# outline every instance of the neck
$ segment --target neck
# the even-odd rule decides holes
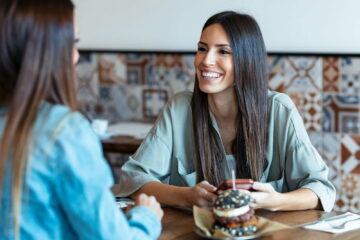
[[[235,122],[237,117],[238,111],[238,105],[236,99],[235,93],[235,89],[234,88],[230,88],[224,92],[213,94],[208,94],[208,98],[209,106],[211,110],[218,122],[222,123],[225,122]]]

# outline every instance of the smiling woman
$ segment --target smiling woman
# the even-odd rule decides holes
[[[328,212],[332,209],[335,199],[335,189],[327,178],[328,169],[310,141],[300,116],[295,106],[287,95],[267,90],[266,52],[260,28],[251,16],[230,11],[216,14],[207,20],[202,30],[194,63],[196,72],[196,79],[193,93],[185,92],[175,95],[166,105],[162,114],[138,150],[122,168],[120,176],[120,189],[123,196],[131,195],[133,197],[143,193],[155,195],[159,201],[165,204],[189,207],[195,205],[206,208],[211,208],[216,198],[217,187],[223,180],[230,179],[233,169],[238,178],[250,178],[254,180],[252,196],[255,200],[251,207],[275,210],[296,210],[322,208]]]
[[[194,63],[196,71],[196,75],[198,76],[199,86],[202,92],[209,93],[219,93],[229,89],[233,92],[234,76],[234,72],[232,50],[226,33],[220,24],[213,24],[204,30],[201,36],[201,38],[198,44],[198,49]]]

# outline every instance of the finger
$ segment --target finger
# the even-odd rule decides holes
[[[142,199],[144,199],[148,196],[146,194],[142,193],[140,194],[139,194],[137,198],[135,200],[136,205],[137,205],[141,202],[144,200]]]
[[[200,186],[204,188],[208,191],[210,192],[214,192],[218,189],[216,187],[212,185],[208,182],[204,180],[205,181],[200,182],[199,185]]]
[[[260,192],[251,192],[251,194],[250,194],[253,199],[253,203],[256,203],[258,206],[259,202],[262,202],[262,200],[264,197],[264,193]]]
[[[265,192],[271,192],[272,188],[272,186],[270,184],[266,183],[254,182],[253,186],[251,187],[255,190]]]
[[[207,192],[205,196],[205,198],[212,206],[213,204],[216,200],[217,199],[217,195],[211,192]]]
[[[260,208],[258,204],[255,202],[254,202],[250,204],[250,207],[254,209],[256,209]]]
[[[152,196],[148,196],[148,200],[151,202],[156,202],[156,198],[155,197],[151,195]]]

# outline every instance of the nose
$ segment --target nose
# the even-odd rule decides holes
[[[208,51],[205,55],[203,59],[203,64],[206,65],[215,65],[216,59],[216,54],[212,51]]]

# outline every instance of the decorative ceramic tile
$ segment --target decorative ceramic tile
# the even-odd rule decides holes
[[[77,76],[78,80],[78,100],[81,102],[96,101],[98,97],[98,78],[97,65],[96,54],[84,54],[84,53],[80,55],[80,60],[76,67]]]
[[[117,114],[116,108],[113,105],[109,104],[103,104],[99,102],[87,102],[83,109],[84,113],[90,120],[98,118],[99,119],[105,119],[110,121],[111,122],[115,122],[121,119]]]
[[[178,54],[158,54],[154,56],[155,60],[155,67],[176,68],[182,68],[182,55]]]
[[[106,85],[102,84],[100,88],[100,98],[98,102],[92,106],[92,115],[98,117],[105,118],[112,122],[133,120],[140,121],[153,121],[162,109],[168,98],[168,89],[164,88],[155,88],[144,85]]]
[[[326,92],[340,92],[340,62],[341,64],[340,58],[336,57],[323,57],[323,91]]]
[[[168,99],[168,93],[166,90],[162,89],[144,89],[142,93],[143,103],[143,115],[145,119],[156,119],[159,114],[160,114]]]
[[[304,93],[287,93],[288,97],[289,96],[296,106],[301,116],[303,117],[303,112],[302,114],[303,109],[302,109],[304,105]]]
[[[182,91],[189,90],[193,91],[193,84],[195,77],[195,72],[193,64],[194,59],[194,55],[187,54],[183,56],[175,54],[164,54],[155,57],[155,66],[152,71],[151,82],[156,84],[157,86],[169,88],[170,92],[169,91],[170,96]]]
[[[124,104],[127,107],[121,108],[123,109],[118,108],[118,111],[120,111],[120,114],[124,116],[124,119],[129,120],[145,120],[143,115],[142,108],[143,110],[142,96],[142,92],[144,88],[147,88],[147,86],[141,85],[128,85],[126,86],[119,86],[118,91],[124,92],[123,98],[122,100]]]
[[[284,90],[287,92],[321,92],[323,87],[322,80],[322,59],[317,57],[285,57],[285,83]]]
[[[120,120],[128,120],[128,114],[126,102],[126,96],[124,92],[118,91],[118,86],[114,85],[110,85],[102,84],[99,88],[99,97],[97,101],[87,102],[85,109],[87,112],[87,116],[91,119],[97,118],[106,119],[112,122],[116,122]],[[118,109],[122,109],[124,111],[119,111]]]
[[[299,112],[303,119],[305,127],[307,130],[316,131],[321,131],[322,127],[321,121],[322,119],[322,99],[321,94],[317,93],[289,93],[290,98],[292,99],[297,107]]]
[[[121,54],[114,54],[106,53],[104,54],[98,54],[98,67],[99,77],[100,83],[111,84],[124,84],[126,83],[127,73],[126,60],[125,55]]]
[[[281,56],[268,56],[267,60],[268,68],[269,88],[272,90],[279,92],[283,92],[285,91],[285,87],[284,68],[285,58]]]
[[[360,174],[360,136],[359,136],[344,134],[341,139],[341,162],[342,166],[341,166],[343,174]]]
[[[360,92],[360,58],[355,58],[345,57],[347,58],[342,58],[341,65],[342,70],[341,89],[342,92],[348,94],[359,94]]]
[[[156,85],[161,86],[170,86],[172,81],[177,81],[178,76],[182,73],[181,68],[178,67],[170,68],[162,66],[160,67],[158,67],[154,68],[153,72],[152,77],[154,84],[156,81]]]
[[[337,194],[337,197],[335,210],[344,211],[348,211],[356,213],[360,213],[360,175],[358,174],[343,174],[341,180],[341,186]]]
[[[195,74],[194,61],[195,55],[193,54],[184,54],[182,60],[182,68],[176,79],[176,81],[171,81],[170,87],[172,95],[178,92],[183,91],[193,91],[195,79]]]
[[[153,78],[155,83],[160,86],[170,86],[171,81],[176,81],[177,78],[180,73],[181,75],[182,69],[182,56],[178,54],[159,54],[154,57],[154,63],[155,61],[153,72]]]
[[[152,77],[153,68],[154,68],[153,63],[154,55],[152,54],[128,54],[126,55],[127,63],[127,83],[131,85],[138,84],[138,85],[149,84],[156,84],[156,83]]]
[[[338,192],[336,201],[334,209],[336,211],[348,212],[349,211],[355,213],[360,213],[360,199],[358,195],[350,195],[345,192],[345,191],[342,191]]]
[[[357,95],[343,95],[337,94],[335,95],[323,93],[323,131],[328,132],[337,132],[355,134],[360,134],[360,97]]]

